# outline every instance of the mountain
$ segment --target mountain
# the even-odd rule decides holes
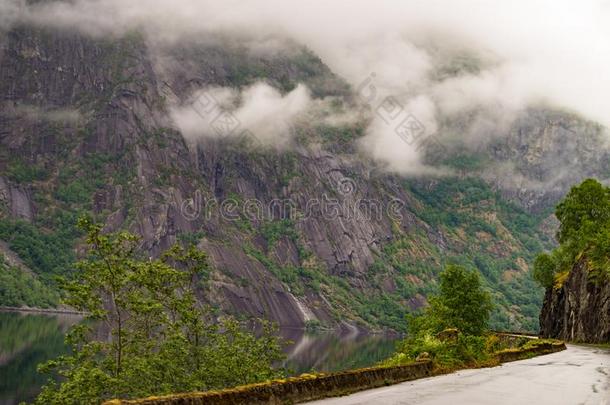
[[[46,287],[43,299],[21,303],[31,305],[54,305],[55,276],[70,274],[72,262],[78,257],[81,235],[73,226],[83,212],[92,215],[110,231],[127,229],[142,236],[142,252],[153,257],[175,243],[195,243],[209,254],[210,272],[200,283],[200,298],[240,317],[266,317],[288,327],[332,326],[404,329],[404,314],[426,305],[426,295],[436,290],[436,278],[445,263],[457,262],[480,270],[497,303],[492,325],[497,329],[535,330],[543,291],[533,283],[528,271],[536,254],[553,244],[554,223],[548,213],[573,182],[592,175],[607,178],[608,151],[601,135],[603,128],[566,112],[539,108],[520,112],[519,118],[500,135],[474,149],[454,139],[468,123],[453,120],[439,139],[446,143],[440,154],[428,154],[429,162],[451,169],[448,176],[399,176],[380,169],[359,153],[358,140],[367,129],[361,121],[335,125],[313,120],[278,130],[296,132],[294,142],[277,149],[230,137],[189,138],[175,121],[172,109],[192,105],[192,96],[203,88],[242,89],[262,82],[286,96],[305,84],[315,101],[332,100],[339,110],[355,104],[356,92],[309,50],[290,41],[281,52],[253,53],[237,40],[194,40],[170,47],[154,43],[137,33],[109,39],[94,38],[74,31],[20,25],[0,36],[0,237],[6,246],[5,255],[19,258],[21,271],[34,276]],[[5,275],[13,289],[29,288],[14,272]]]

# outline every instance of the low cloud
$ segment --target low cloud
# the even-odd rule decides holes
[[[167,43],[213,34],[230,35],[252,44],[252,50],[269,53],[282,44],[273,38],[290,38],[306,45],[337,73],[357,88],[374,73],[374,87],[382,100],[368,106],[374,116],[361,144],[363,150],[389,170],[406,173],[421,169],[421,144],[407,142],[396,133],[396,128],[374,114],[384,97],[391,97],[422,124],[428,136],[441,129],[446,117],[477,114],[462,137],[467,142],[484,142],[488,126],[498,121],[507,121],[532,105],[573,111],[610,127],[610,114],[607,108],[610,92],[607,68],[610,64],[610,3],[599,0],[573,2],[565,0],[519,0],[508,2],[492,2],[481,0],[384,0],[378,1],[324,0],[294,1],[279,0],[225,1],[199,0],[148,0],[144,2],[116,0],[83,0],[37,2],[27,6],[24,0],[4,0],[0,5],[0,23],[4,28],[20,22],[62,29],[76,29],[94,36],[119,36],[136,29],[150,34],[150,38]],[[289,121],[312,102],[303,87],[282,97],[272,89],[258,85],[232,97],[240,100],[232,111],[238,119],[269,142],[281,139],[280,123]],[[207,129],[185,110],[173,110],[174,117],[188,137],[202,136]]]
[[[245,88],[240,91],[230,88],[211,87],[199,90],[185,103],[172,107],[170,113],[173,120],[188,140],[195,141],[202,138],[235,138],[243,136],[246,131],[248,136],[254,136],[256,141],[265,146],[271,146],[281,149],[286,147],[291,143],[293,136],[293,125],[299,117],[311,108],[313,104],[309,91],[304,85],[299,85],[293,90],[283,95],[276,89],[265,83],[260,82]]]

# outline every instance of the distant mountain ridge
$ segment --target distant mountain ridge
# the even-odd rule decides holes
[[[93,39],[76,33],[19,26],[0,38],[0,227],[0,237],[45,284],[53,286],[53,275],[68,273],[81,235],[73,229],[75,218],[86,211],[105,224],[107,230],[128,229],[142,236],[142,251],[154,256],[176,242],[195,243],[209,253],[212,271],[201,284],[200,298],[243,317],[266,317],[290,327],[349,324],[365,328],[404,328],[403,314],[426,304],[426,295],[434,290],[442,265],[451,261],[478,268],[499,304],[493,319],[496,329],[535,330],[542,293],[529,278],[529,267],[537,252],[553,243],[546,221],[548,210],[579,176],[607,177],[607,155],[598,127],[564,113],[529,111],[506,137],[479,150],[461,152],[449,146],[442,163],[456,169],[456,176],[436,178],[404,178],[374,170],[358,156],[355,142],[364,129],[360,126],[332,127],[314,124],[298,129],[297,146],[282,152],[250,148],[222,139],[208,139],[190,145],[171,121],[167,85],[179,100],[187,100],[196,89],[206,86],[241,88],[262,80],[285,94],[303,82],[315,97],[334,96],[349,101],[354,91],[310,52],[300,46],[285,54],[254,56],[241,46],[189,43],[170,49],[153,49],[138,33],[112,40]],[[242,209],[252,199],[267,207],[278,200],[294,202],[293,213],[252,218]],[[516,171],[533,181],[512,182],[496,169],[501,161],[512,162]],[[336,215],[324,216],[307,202],[328,198],[338,201]],[[582,167],[562,177],[549,189],[524,186],[548,181],[559,167]],[[364,200],[378,202],[382,208],[380,217],[359,205]],[[228,218],[221,202],[230,200],[239,209]],[[219,202],[211,212],[200,211],[202,200]],[[195,208],[194,215],[185,214],[185,208]],[[361,216],[348,213],[354,206]],[[388,211],[395,200],[402,204]],[[572,153],[580,154],[574,163]]]

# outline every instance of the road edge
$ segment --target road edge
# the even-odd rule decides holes
[[[152,397],[134,400],[121,400],[117,399],[105,402],[104,405],[176,405],[180,404],[199,405],[220,405],[245,403],[254,404],[266,404],[299,403],[331,397],[347,395],[361,391],[449,373],[471,368],[467,367],[451,370],[435,370],[430,359],[401,366],[385,367],[381,366],[326,374],[305,374],[297,377],[243,386],[217,391],[199,392]],[[503,363],[521,360],[566,350],[565,342],[546,342],[526,349],[508,349],[496,354],[495,360],[478,368],[494,367]]]

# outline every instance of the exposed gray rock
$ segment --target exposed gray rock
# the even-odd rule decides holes
[[[490,143],[488,150],[498,165],[494,174],[489,176],[506,196],[533,212],[540,212],[553,207],[555,203],[561,199],[572,186],[589,177],[594,177],[604,180],[610,173],[610,157],[607,130],[600,125],[566,112],[538,109],[531,109],[520,114],[507,133]]]
[[[567,279],[558,290],[552,289],[547,290],[540,318],[540,332],[542,336],[556,338],[574,342],[605,343],[610,342],[610,282],[604,281],[597,283],[590,280],[590,276],[585,259],[581,259],[572,269]]]
[[[29,192],[23,187],[12,186],[9,182],[2,177],[0,177],[0,203],[4,203],[10,210],[10,212],[13,217],[22,219],[30,222],[33,218],[33,210],[31,198]]]

